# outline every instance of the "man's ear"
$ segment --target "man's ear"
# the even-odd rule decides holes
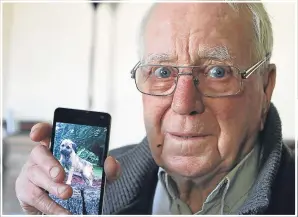
[[[272,96],[274,88],[275,88],[276,76],[276,65],[274,64],[269,64],[263,76],[264,95],[263,106],[262,105],[261,123],[260,130],[263,130],[267,115],[269,109]]]
[[[267,102],[270,103],[274,88],[275,88],[276,78],[276,65],[274,64],[269,64],[266,71],[263,76],[264,86],[264,91],[266,99]],[[269,105],[270,104],[266,105],[269,106]]]

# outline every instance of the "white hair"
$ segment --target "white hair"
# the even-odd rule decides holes
[[[249,10],[252,15],[253,30],[255,33],[255,38],[254,42],[255,44],[254,53],[256,58],[259,59],[264,58],[268,54],[272,54],[273,44],[273,35],[271,22],[268,14],[263,4],[264,3],[236,3],[230,2],[233,0],[228,0],[227,4],[231,7],[234,11],[239,12],[239,6],[245,6]],[[146,25],[151,14],[153,10],[158,3],[154,3],[149,9],[146,13],[141,23],[138,42],[138,53],[140,58],[142,57],[144,50],[144,36]]]

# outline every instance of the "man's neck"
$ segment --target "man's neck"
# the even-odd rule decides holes
[[[220,182],[227,174],[229,172],[224,172],[213,176],[204,177],[199,179],[192,180],[188,180],[184,178],[172,177],[176,184],[177,188],[179,192],[179,196],[180,200],[181,200],[188,205],[192,212],[192,213],[196,213],[202,209],[203,204],[206,200],[208,196],[216,187]]]

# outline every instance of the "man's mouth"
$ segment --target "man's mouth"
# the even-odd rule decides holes
[[[178,137],[186,139],[198,137],[199,136],[178,136]]]
[[[168,133],[170,137],[181,140],[191,140],[202,139],[208,136],[207,134],[190,133],[172,133],[170,132]]]

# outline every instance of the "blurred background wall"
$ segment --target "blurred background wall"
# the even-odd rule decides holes
[[[3,110],[4,118],[12,116],[15,121],[52,121],[54,109],[59,106],[81,109],[87,109],[88,101],[88,75],[91,40],[92,4],[76,3],[54,3],[50,4],[32,3],[24,4],[3,4],[4,18],[4,42],[5,48],[3,53],[5,57],[3,64]],[[130,77],[130,70],[138,60],[136,54],[137,46],[136,39],[138,25],[144,12],[150,4],[119,4],[116,12],[112,13],[110,4],[102,4],[97,10],[97,41],[95,57],[95,76],[93,81],[94,105],[93,110],[102,111],[107,111],[112,114],[113,120],[112,127],[111,148],[138,141],[145,135],[142,121],[141,96],[134,86],[134,82]],[[131,130],[127,133],[128,125]]]
[[[4,122],[12,132],[20,130],[20,123],[32,123],[40,121],[52,122],[53,112],[56,107],[68,107],[82,109],[88,109],[88,76],[91,40],[92,16],[93,10],[90,3],[3,3],[3,74],[2,89],[3,103],[2,107]],[[150,7],[151,3],[129,3],[113,5],[105,3],[99,6],[97,13],[97,30],[95,60],[95,76],[93,80],[93,96],[94,103],[93,110],[109,112],[112,116],[112,125],[110,149],[127,144],[139,142],[145,135],[142,114],[141,94],[136,90],[134,82],[130,77],[130,70],[138,60],[137,55],[137,35],[140,22],[146,10]],[[272,100],[279,110],[283,124],[283,134],[285,139],[295,139],[295,125],[294,121],[295,107],[295,47],[295,4],[290,2],[264,2],[272,21],[274,36],[274,47],[272,60],[277,66],[277,78],[275,91]],[[17,161],[15,170],[10,170],[12,179],[14,180],[33,145],[28,139],[27,131],[21,139],[10,137],[7,141],[9,145],[10,160],[7,162],[13,164]],[[8,202],[4,204],[4,214],[16,214],[21,212],[16,202],[13,190],[14,181],[8,183],[6,197]]]

